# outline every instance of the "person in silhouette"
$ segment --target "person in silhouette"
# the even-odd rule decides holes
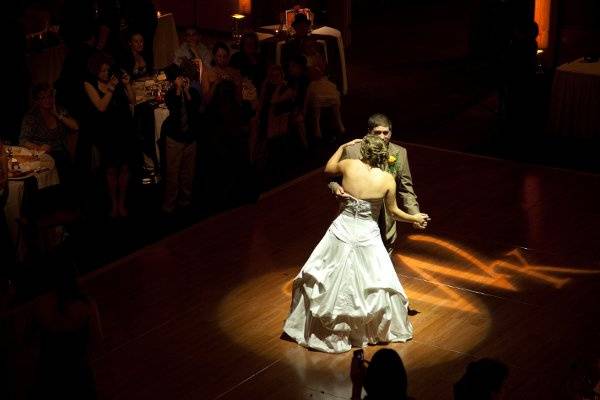
[[[501,398],[504,384],[508,376],[508,367],[503,363],[497,360],[485,358],[472,362],[468,365],[464,375],[453,386],[454,400],[491,400]]]

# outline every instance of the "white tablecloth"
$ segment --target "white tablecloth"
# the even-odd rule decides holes
[[[21,179],[11,179],[8,184],[9,190],[9,194],[5,208],[5,213],[10,235],[13,243],[16,243],[18,238],[18,219],[21,215],[22,204],[24,192],[24,181]],[[38,189],[42,189],[59,183],[59,176],[53,159],[50,155],[44,154],[40,156],[41,166],[48,169],[38,173],[34,173],[37,183]],[[22,255],[22,243],[17,252]]]
[[[554,78],[552,90],[549,123],[549,133],[559,136],[566,136],[586,138],[600,137],[600,61],[589,63],[583,62],[583,58],[564,64],[557,68]]]
[[[318,34],[328,36],[334,36],[337,41],[341,68],[342,78],[342,93],[347,94],[348,87],[347,78],[346,66],[345,59],[345,51],[342,36],[340,31],[336,29],[331,27],[324,26],[317,29],[312,32],[314,34]]]
[[[347,94],[348,88],[348,83],[345,59],[345,50],[342,36],[340,31],[331,27],[324,26],[312,31],[312,34],[334,37],[336,40],[338,53],[340,62],[341,84],[341,91],[343,95]],[[280,65],[281,57],[281,51],[284,41],[277,42],[275,53],[275,60],[276,64]],[[269,25],[267,26],[263,26],[258,29],[274,32],[278,28],[278,25]],[[262,40],[268,39],[274,35],[264,34],[262,35],[266,35],[259,39]],[[325,48],[327,52],[326,45]]]

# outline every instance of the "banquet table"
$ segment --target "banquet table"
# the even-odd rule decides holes
[[[158,69],[162,69],[172,63],[174,58],[174,54],[179,45],[179,38],[177,32],[173,14],[168,13],[166,14],[162,14],[158,19],[153,45],[154,63],[154,67]]]
[[[549,130],[552,135],[585,138],[600,138],[600,61],[592,62],[586,62],[581,58],[574,61],[564,64],[557,68],[554,78],[550,103]]]
[[[19,242],[19,247],[17,251],[18,256],[23,254],[24,249],[23,244],[19,239],[18,219],[20,218],[21,214],[25,189],[25,180],[34,176],[38,189],[41,189],[59,184],[59,176],[53,158],[47,154],[43,154],[39,155],[39,159],[35,160],[32,152],[25,148],[12,145],[13,159],[18,160],[23,173],[11,177],[11,172],[9,172],[9,178],[8,189],[9,193],[5,207],[5,214],[10,236],[13,243]]]
[[[161,81],[151,78],[134,82],[133,87],[136,97],[136,113],[141,114],[140,118],[153,118],[153,122],[150,130],[142,129],[145,141],[148,134],[152,135],[151,139],[153,143],[153,155],[148,150],[144,151],[144,164],[147,169],[160,170],[160,153],[159,142],[161,134],[162,125],[170,113],[162,100],[157,100],[156,96],[149,95],[152,91],[156,91],[159,87],[164,92],[166,89],[166,83],[163,76]]]

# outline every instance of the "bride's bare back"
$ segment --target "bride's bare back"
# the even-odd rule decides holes
[[[370,200],[383,198],[390,189],[390,180],[393,180],[392,176],[388,173],[378,168],[370,166],[359,160],[351,159],[341,160],[339,164],[343,177],[342,185],[346,193],[358,199]]]

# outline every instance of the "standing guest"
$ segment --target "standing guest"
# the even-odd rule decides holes
[[[146,60],[144,56],[145,41],[141,33],[134,32],[130,35],[128,43],[128,48],[125,52],[120,61],[120,65],[128,74],[133,80],[138,79],[148,74],[153,70],[150,61]]]
[[[335,84],[330,81],[324,73],[322,69],[317,67],[311,67],[309,70],[310,83],[307,89],[305,98],[304,115],[307,119],[310,132],[318,139],[322,139],[322,135],[320,126],[321,110],[328,107],[332,112],[335,129],[338,134],[343,134],[345,131],[341,117],[340,106],[341,108],[341,101],[340,94]]]
[[[266,76],[267,68],[266,62],[259,52],[259,44],[258,35],[254,32],[249,32],[242,35],[240,43],[240,51],[232,55],[230,62],[229,61],[230,66],[240,71],[241,76],[249,79],[257,89],[261,88],[264,80]]]
[[[211,53],[207,47],[201,42],[201,38],[197,28],[195,27],[189,27],[184,30],[183,42],[179,48],[175,52],[174,63],[180,66],[184,60],[191,61],[195,59],[200,59],[206,66],[210,65],[212,60]]]
[[[511,38],[504,61],[504,78],[505,108],[508,125],[507,133],[518,132],[531,132],[535,130],[534,124],[535,108],[535,83],[537,63],[537,47],[536,38],[539,32],[537,24],[532,21],[526,20],[516,24],[513,29]]]
[[[97,51],[96,46],[96,39],[95,32],[91,26],[87,29],[82,31],[81,36],[82,40],[72,45],[66,57],[59,77],[55,85],[57,91],[56,96],[57,102],[66,108],[72,116],[78,119],[82,118],[85,111],[85,106],[87,102],[87,97],[83,89],[83,83],[88,77],[89,72],[87,67],[89,58]]]
[[[281,63],[286,70],[287,68],[289,60],[304,53],[304,42],[308,39],[310,32],[310,22],[305,14],[299,13],[295,15],[292,25],[295,34],[283,45],[282,52],[282,58]]]
[[[92,27],[96,34],[97,41],[96,44],[97,49],[113,54],[119,54],[121,50],[121,8],[118,0],[64,0],[62,15],[64,19],[60,29],[67,45],[71,47],[82,41],[82,34]]]
[[[139,32],[143,38],[145,45],[142,53],[143,57],[150,65],[154,65],[153,46],[155,33],[158,21],[156,9],[154,0],[121,0],[122,10],[122,15],[126,22],[128,27],[129,34]]]
[[[185,208],[191,206],[193,185],[195,173],[197,145],[196,146],[199,107],[201,103],[201,95],[196,89],[192,87],[188,78],[183,76],[182,70],[175,64],[171,64],[165,72],[172,86],[167,93],[165,99],[170,114],[163,124],[163,131],[166,137],[166,173],[165,192],[162,210],[169,214],[175,211],[176,207]]]
[[[230,49],[224,42],[217,42],[214,46],[212,52],[213,58],[211,63],[212,67],[211,69],[206,71],[206,78],[208,81],[211,97],[217,85],[223,81],[230,81],[234,83],[236,87],[236,94],[238,102],[242,100],[242,93],[241,76],[238,70],[234,69],[229,65],[230,57]]]
[[[102,163],[106,171],[106,177],[111,203],[110,217],[127,216],[126,197],[128,185],[130,168],[135,156],[135,134],[133,128],[131,106],[135,105],[135,95],[131,86],[129,75],[123,71],[110,71],[111,60],[104,55],[99,53],[91,57],[89,63],[89,68],[92,78],[84,83],[84,88],[90,103],[90,113],[87,119],[87,128],[93,142],[99,150]]]
[[[306,57],[302,55],[298,55],[289,61],[287,70],[288,78],[287,82],[289,87],[294,91],[294,98],[292,110],[290,117],[290,128],[300,139],[303,145],[306,149],[308,146],[308,142],[306,136],[305,118],[304,111],[306,93],[310,82],[308,78],[307,61]]]
[[[259,42],[257,34],[253,32],[249,32],[242,35],[240,43],[240,51],[232,55],[229,65],[239,71],[242,78],[242,107],[244,124],[249,127],[251,139],[251,143],[255,142],[258,132],[258,123],[257,112],[259,105],[259,89],[261,89],[267,72],[267,65],[265,60],[259,52]],[[253,150],[249,149],[251,155]]]
[[[247,129],[243,122],[243,113],[236,86],[231,80],[223,80],[216,85],[211,100],[206,109],[206,131],[211,133],[209,139],[210,153],[206,153],[206,161],[207,169],[219,167],[207,174],[207,184],[213,187],[219,187],[219,193],[210,200],[216,200],[218,205],[237,205],[237,201],[250,200],[255,194],[249,166],[248,141]]]
[[[261,94],[260,109],[261,131],[266,133],[266,137],[270,140],[288,134],[288,125],[290,113],[292,109],[294,100],[294,92],[287,84],[284,78],[284,74],[281,66],[273,65],[269,69],[268,76]]]
[[[63,183],[69,182],[74,148],[68,144],[74,143],[70,136],[76,135],[79,128],[78,122],[74,119],[63,109],[56,105],[54,89],[48,83],[36,84],[32,89],[33,105],[24,117],[22,122],[20,140],[21,145],[32,150],[49,154],[53,157],[61,179]]]

